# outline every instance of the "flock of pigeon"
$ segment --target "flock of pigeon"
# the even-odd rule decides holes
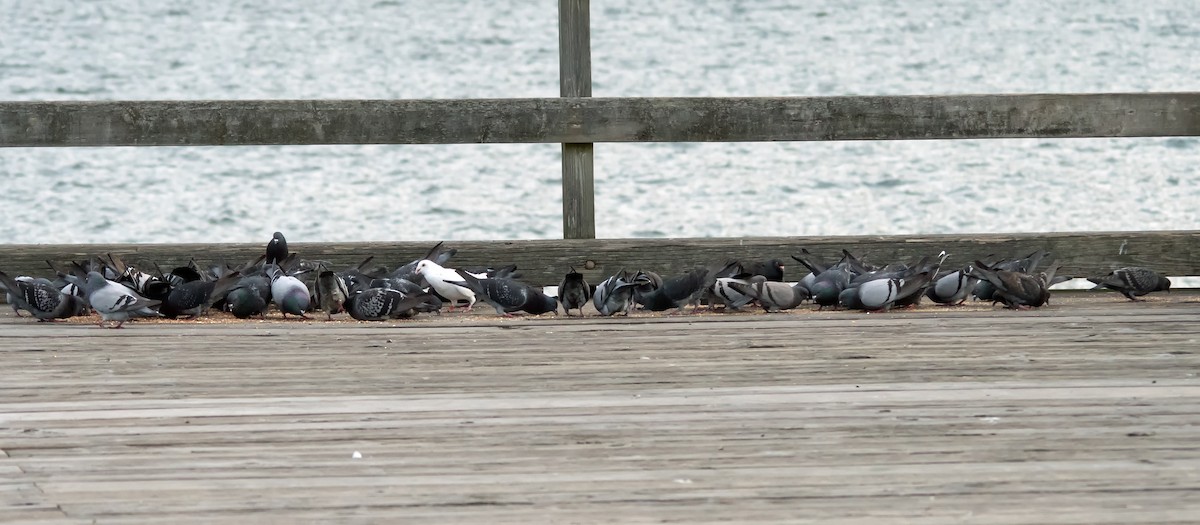
[[[521,281],[515,266],[479,269],[455,269],[446,266],[457,251],[438,243],[424,257],[395,268],[369,267],[371,257],[356,266],[335,271],[326,262],[302,260],[289,251],[284,235],[276,231],[260,258],[239,267],[220,265],[203,270],[194,263],[165,272],[155,265],[155,273],[144,272],[111,255],[63,267],[50,264],[56,278],[12,277],[0,271],[0,282],[16,315],[26,311],[41,322],[98,313],[100,326],[120,328],[126,320],[138,317],[196,318],[215,308],[240,318],[265,317],[272,303],[285,319],[289,314],[301,318],[318,309],[329,319],[343,311],[355,320],[372,321],[407,318],[461,306],[468,311],[480,300],[493,307],[499,315],[558,313],[560,306],[567,315],[590,304],[601,316],[628,315],[636,309],[660,312],[704,308],[734,311],[756,305],[771,313],[795,308],[808,301],[818,306],[876,311],[917,305],[923,298],[944,305],[962,304],[971,297],[1021,310],[1048,304],[1050,286],[1071,278],[1057,275],[1058,263],[1039,270],[1048,254],[1040,250],[1020,258],[975,262],[964,267],[942,270],[945,252],[915,262],[875,266],[844,250],[840,259],[828,262],[805,250],[792,257],[810,271],[796,283],[783,282],[784,264],[778,260],[750,263],[734,261],[702,266],[680,275],[665,278],[651,271],[621,271],[592,286],[573,268],[563,278],[556,297]],[[1089,281],[1120,292],[1131,300],[1151,292],[1170,289],[1168,278],[1144,267],[1126,267]]]

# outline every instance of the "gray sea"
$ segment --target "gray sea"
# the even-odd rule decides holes
[[[1200,6],[1193,0],[1038,0],[684,1],[594,0],[591,7],[594,96],[783,96],[988,93],[1200,91]],[[687,144],[600,144],[595,147],[597,231],[599,237],[693,237],[1200,229],[1200,140],[1194,138]],[[263,0],[163,1],[0,0],[0,100],[267,99],[551,97],[558,96],[557,1]],[[561,237],[560,148],[556,145],[371,146],[0,149],[0,243],[137,242],[265,242],[276,229],[295,241],[528,239]]]

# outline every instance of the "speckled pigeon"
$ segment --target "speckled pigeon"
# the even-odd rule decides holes
[[[1158,291],[1170,291],[1171,282],[1167,277],[1153,270],[1142,267],[1122,267],[1104,276],[1093,278],[1087,280],[1096,284],[1096,288],[1108,288],[1119,292],[1132,301],[1138,301],[1137,297]]]

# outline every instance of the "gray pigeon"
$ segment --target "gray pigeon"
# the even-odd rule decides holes
[[[63,293],[46,280],[31,279],[27,281],[18,281],[0,271],[0,282],[8,291],[8,298],[15,311],[18,307],[27,311],[41,322],[66,318],[81,314],[87,308],[83,300],[73,295]]]
[[[888,278],[872,280],[861,284],[856,288],[847,289],[846,293],[857,289],[857,303],[853,297],[849,302],[855,307],[872,311],[887,311],[898,302],[915,294],[919,295],[925,286],[929,284],[930,275],[928,271],[902,278]]]
[[[591,289],[581,273],[577,272],[573,266],[570,272],[566,274],[559,285],[557,295],[568,317],[572,309],[579,309],[581,317],[583,314],[583,308],[592,297]]]
[[[327,313],[327,320],[331,320],[333,314],[343,312],[344,304],[348,296],[348,290],[345,281],[333,271],[326,269],[324,265],[319,265],[317,278],[315,283],[316,301],[319,308]]]
[[[972,292],[981,280],[970,275],[972,267],[969,265],[963,269],[944,272],[935,279],[933,285],[927,288],[925,295],[936,303],[947,305],[961,305]]]
[[[627,316],[634,306],[633,298],[634,288],[649,282],[649,278],[638,280],[631,277],[623,270],[609,277],[596,286],[592,298],[593,306],[602,316],[611,316],[621,312]]]
[[[741,308],[754,301],[754,297],[744,292],[740,288],[731,286],[735,284],[749,286],[750,282],[746,279],[731,277],[720,277],[715,280],[711,289],[710,300],[710,307],[715,308],[717,303],[723,304],[730,310],[740,310]],[[758,274],[757,277],[764,277]]]
[[[522,282],[506,278],[487,278],[481,279],[470,273],[462,270],[456,270],[462,281],[450,281],[455,285],[470,289],[478,298],[491,305],[499,315],[511,316],[513,312],[523,312],[535,315],[551,312],[557,314],[558,302],[555,298],[548,296],[536,288]]]
[[[285,274],[277,265],[266,265],[267,276],[271,279],[271,292],[272,300],[286,319],[289,313],[296,316],[307,319],[305,312],[310,309],[310,294],[306,285],[296,277]]]
[[[1167,277],[1150,269],[1142,267],[1122,267],[1104,276],[1095,278],[1088,278],[1089,281],[1097,285],[1096,288],[1108,288],[1119,292],[1132,301],[1139,301],[1136,297],[1159,291],[1169,291],[1171,284]]]
[[[801,284],[791,285],[782,282],[772,281],[761,275],[757,275],[748,279],[748,283],[730,282],[729,286],[742,293],[758,301],[761,306],[768,312],[777,312],[795,308],[808,298],[808,292]]]
[[[123,323],[133,317],[144,317],[155,316],[159,314],[150,308],[158,305],[161,301],[146,299],[127,287],[107,279],[101,274],[95,271],[89,271],[86,276],[84,284],[88,302],[100,316],[99,326],[105,327],[108,321],[117,321],[116,325],[110,328],[122,328]]]

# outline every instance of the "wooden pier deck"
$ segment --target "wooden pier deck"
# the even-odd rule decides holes
[[[134,323],[123,331],[0,316],[0,523],[296,523],[300,522],[477,523],[1197,523],[1200,508],[1200,294],[1176,293],[1133,304],[1113,294],[1056,295],[1054,306],[1030,312],[932,308],[882,314],[801,311],[777,314],[500,319],[490,315],[446,315],[394,323],[251,322]]]

